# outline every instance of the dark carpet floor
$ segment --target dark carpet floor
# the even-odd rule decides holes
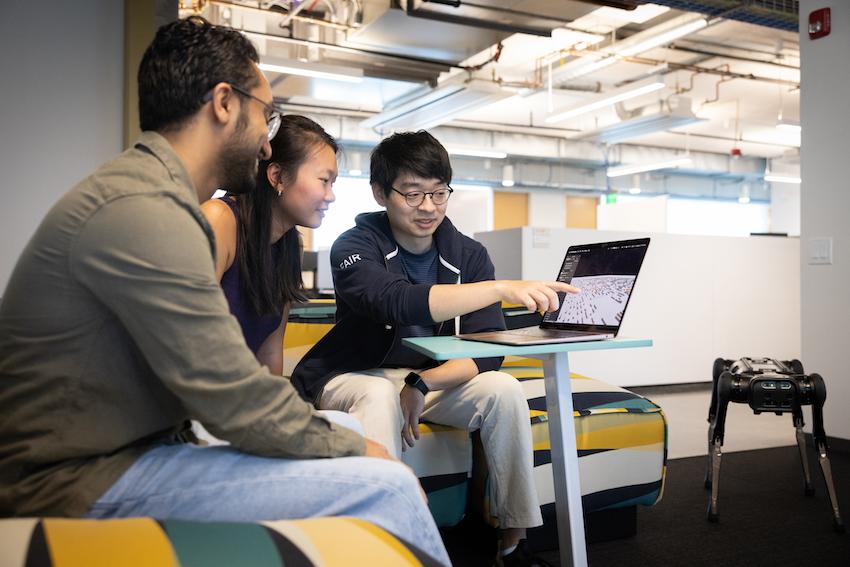
[[[723,454],[719,508],[719,523],[713,524],[705,520],[709,493],[703,486],[706,457],[669,460],[663,499],[654,507],[638,507],[636,536],[588,545],[588,560],[590,567],[633,565],[649,566],[774,567],[850,567],[850,533],[839,534],[833,531],[828,497],[823,479],[811,448],[809,456],[815,489],[814,497],[804,497],[800,462],[796,446]],[[485,536],[461,530],[445,533],[447,547],[456,567],[473,567],[491,565],[493,559],[489,541],[483,550]],[[850,527],[850,453],[833,451],[830,456],[834,480],[845,525]],[[558,565],[558,551],[547,551],[538,555],[554,565]]]

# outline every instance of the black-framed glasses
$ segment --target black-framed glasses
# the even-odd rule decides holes
[[[393,187],[390,188],[397,193],[403,196],[408,206],[415,208],[421,206],[427,196],[430,196],[433,204],[437,205],[441,205],[446,203],[453,192],[453,189],[447,185],[448,186],[430,192],[414,191],[403,193]]]
[[[239,94],[252,99],[263,105],[269,113],[267,118],[268,134],[268,139],[272,140],[278,131],[281,123],[282,116],[282,112],[271,104],[267,103],[238,86],[228,82],[227,83],[232,89]],[[203,102],[208,102],[212,97],[212,89],[204,97]]]

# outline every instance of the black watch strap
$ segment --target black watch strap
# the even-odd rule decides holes
[[[415,372],[410,372],[405,378],[404,383],[419,390],[423,395],[427,394],[430,390],[427,385],[419,374]]]

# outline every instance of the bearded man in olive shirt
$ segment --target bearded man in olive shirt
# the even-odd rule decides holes
[[[270,85],[259,70],[256,49],[239,33],[192,18],[161,27],[139,68],[140,121],[144,132],[136,144],[68,192],[50,211],[20,257],[0,306],[0,516],[46,515],[108,517],[149,515],[159,518],[247,521],[340,515],[358,516],[380,525],[446,564],[449,560],[411,471],[388,457],[384,448],[350,429],[331,422],[300,398],[288,381],[260,366],[244,341],[214,275],[215,238],[198,206],[219,187],[244,191],[253,184],[259,159],[268,159],[281,114],[274,108]],[[186,420],[197,419],[231,447],[200,447],[187,442]]]

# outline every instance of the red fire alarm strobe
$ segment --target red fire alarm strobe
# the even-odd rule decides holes
[[[810,12],[808,24],[808,32],[810,40],[818,39],[825,36],[829,35],[831,30],[831,9],[827,7]]]

